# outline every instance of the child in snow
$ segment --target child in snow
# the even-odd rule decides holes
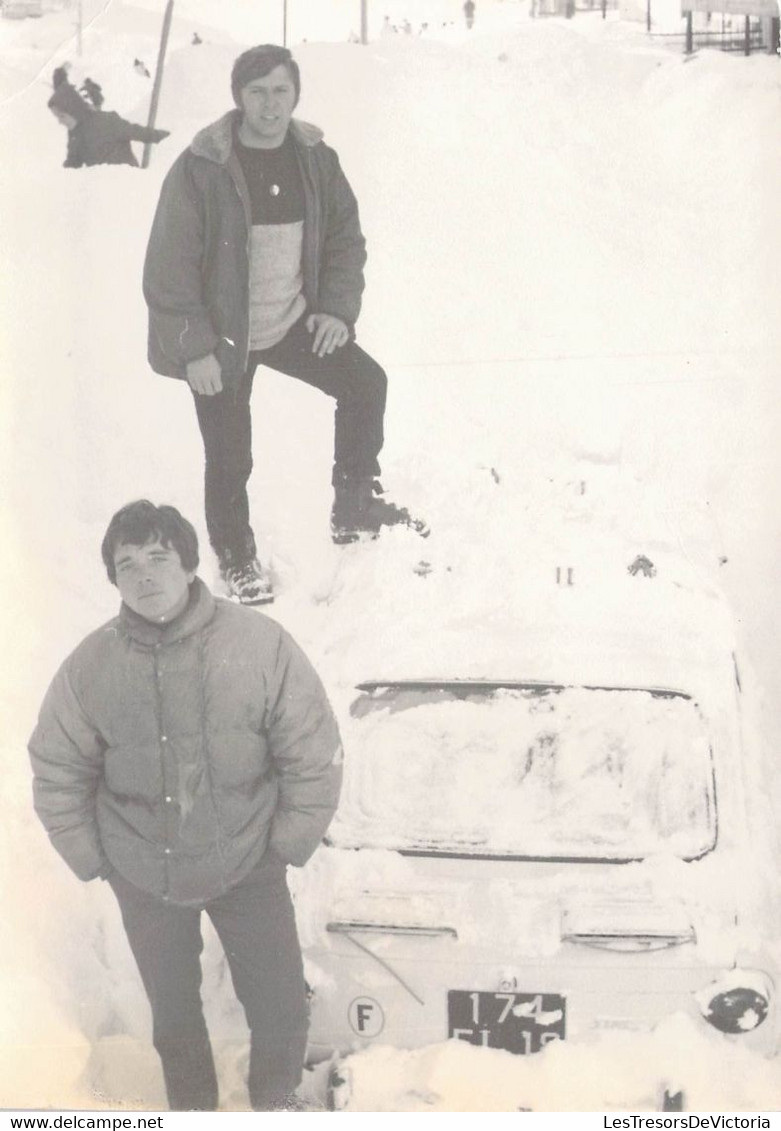
[[[105,164],[122,164],[135,166],[139,164],[129,142],[134,141],[157,143],[169,135],[168,131],[149,128],[126,121],[115,112],[98,110],[85,101],[60,68],[55,73],[55,90],[48,103],[49,108],[68,131],[68,145],[64,166],[72,168]]]

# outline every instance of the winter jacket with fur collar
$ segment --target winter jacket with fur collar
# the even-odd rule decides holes
[[[163,184],[147,250],[144,272],[144,293],[149,309],[148,357],[153,370],[164,375],[184,378],[186,363],[214,352],[220,361],[225,385],[235,385],[246,370],[249,338],[249,249],[251,221],[249,193],[232,141],[240,112],[234,110],[196,135],[189,148],[176,159]],[[318,127],[293,119],[289,127],[300,166],[305,199],[302,263],[305,297],[308,311],[336,315],[352,329],[358,316],[364,284],[365,242],[361,231],[357,203],[334,150],[324,144]]]
[[[341,780],[341,748],[337,727],[320,680],[301,650],[278,624],[259,613],[217,598],[196,578],[187,609],[168,625],[156,626],[123,606],[119,615],[85,639],[62,665],[47,694],[30,744],[36,809],[55,847],[79,878],[89,880],[114,868],[136,886],[178,904],[199,904],[228,890],[254,867],[268,847],[285,862],[302,865],[318,845],[335,811]]]

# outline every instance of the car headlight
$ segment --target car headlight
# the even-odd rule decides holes
[[[758,971],[736,970],[696,994],[703,1017],[715,1028],[724,1033],[735,1034],[747,1033],[759,1027],[765,1020],[769,1011],[772,994],[770,980]]]

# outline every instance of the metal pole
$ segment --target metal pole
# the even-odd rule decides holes
[[[368,44],[368,0],[361,0],[361,43],[364,45]]]
[[[650,33],[652,24],[651,17],[651,0],[647,0],[646,9],[646,29],[648,33]]]
[[[174,0],[168,0],[165,11],[152,94],[151,99],[147,125],[149,129],[153,129],[156,118],[162,81],[166,49],[173,12]],[[142,169],[148,167],[152,144],[151,142],[145,142],[141,164]]]
[[[685,52],[687,55],[691,55],[693,51],[693,33],[692,10],[686,12],[686,31]]]
[[[283,46],[287,46],[287,0],[283,0]]]
[[[746,56],[749,56],[751,52],[751,46],[750,39],[751,35],[750,20],[748,13],[745,17],[745,43],[744,52]]]

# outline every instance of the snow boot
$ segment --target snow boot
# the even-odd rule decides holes
[[[331,513],[331,529],[333,541],[337,544],[353,543],[362,537],[377,538],[382,526],[405,525],[424,538],[431,532],[428,524],[422,519],[413,517],[407,509],[383,498],[383,489],[379,481],[370,477],[357,478],[339,477],[334,485],[334,501]]]
[[[260,564],[256,557],[242,566],[227,566],[220,569],[221,576],[227,588],[229,596],[244,605],[259,605],[273,602],[274,596],[270,577]]]
[[[304,1112],[314,1110],[313,1106],[294,1094],[286,1096],[279,1100],[271,1101],[265,1110],[275,1112]]]

